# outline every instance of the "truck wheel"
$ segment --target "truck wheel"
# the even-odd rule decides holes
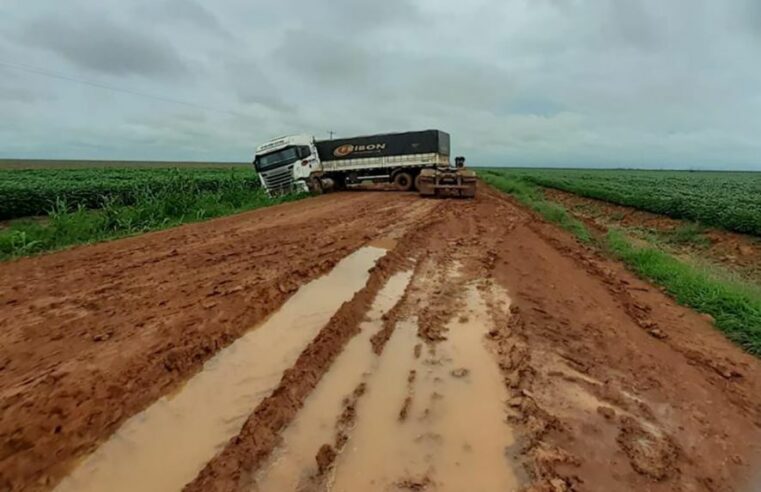
[[[417,174],[414,179],[414,189],[419,192],[421,187],[421,183],[422,179],[421,174]]]
[[[323,188],[322,183],[320,179],[316,177],[315,177],[310,180],[309,190],[315,195],[319,195],[323,193]]]
[[[340,175],[335,177],[335,189],[338,191],[342,191],[347,189],[346,184],[346,177],[344,176],[340,176]]]
[[[408,191],[412,188],[413,184],[413,178],[409,173],[405,172],[401,172],[396,175],[394,179],[394,183],[397,189],[401,191]]]

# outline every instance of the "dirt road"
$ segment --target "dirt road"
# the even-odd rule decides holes
[[[726,341],[704,317],[679,306],[660,292],[488,188],[482,187],[475,201],[425,200],[411,194],[362,192],[335,194],[161,232],[0,265],[0,490],[226,490],[381,490],[694,491],[756,490],[761,438],[761,363]]]

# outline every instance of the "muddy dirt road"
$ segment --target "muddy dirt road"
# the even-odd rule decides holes
[[[705,318],[678,305],[613,262],[600,257],[498,193],[482,186],[475,201],[426,200],[411,194],[364,192],[334,194],[161,232],[0,265],[0,490],[117,491],[194,491],[369,490],[702,491],[757,490],[761,457],[761,363],[726,341]]]

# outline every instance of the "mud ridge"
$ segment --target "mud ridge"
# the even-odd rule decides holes
[[[189,475],[206,466],[185,489],[194,491],[275,490],[282,484],[299,484],[298,490],[448,489],[527,490],[536,492],[644,490],[650,492],[755,490],[750,484],[761,449],[761,362],[728,341],[707,318],[678,305],[661,291],[481,183],[474,200],[423,200],[413,194],[339,193],[253,213],[0,265],[0,490],[47,490],[72,461],[139,409],[176,389],[211,356],[278,307],[293,291],[363,245],[393,247],[359,283],[319,317],[274,374],[250,405],[244,405],[216,457],[204,464],[212,450],[193,463]],[[204,435],[178,423],[178,435],[192,439]],[[115,472],[144,476],[115,459]]]
[[[68,472],[74,459],[89,454],[130,416],[142,410],[161,396],[174,390],[200,370],[205,362],[221,349],[238,339],[251,325],[253,320],[263,319],[286,301],[299,285],[327,273],[345,253],[338,248],[321,261],[304,269],[285,273],[275,278],[275,283],[248,290],[236,287],[225,290],[216,289],[209,293],[205,309],[212,311],[236,297],[241,305],[252,305],[245,313],[219,319],[214,325],[201,327],[196,321],[181,325],[182,335],[155,347],[140,357],[146,361],[139,371],[123,374],[120,383],[101,384],[104,375],[97,368],[73,391],[64,389],[63,382],[72,374],[63,366],[55,367],[43,376],[25,382],[22,390],[3,398],[1,411],[6,422],[11,423],[19,411],[18,422],[22,422],[31,415],[47,415],[49,419],[44,427],[54,426],[48,435],[32,439],[29,434],[35,428],[28,426],[10,432],[0,431],[3,442],[0,453],[3,469],[0,486],[14,491],[32,477],[37,477],[33,490],[49,488]],[[114,332],[107,331],[92,339],[103,344],[117,341]],[[47,400],[31,399],[35,395],[51,395]],[[102,412],[103,407],[117,410]],[[55,455],[47,452],[52,448],[56,449]],[[48,451],[36,451],[45,446]],[[26,477],[16,480],[9,477]]]
[[[49,490],[79,458],[91,452],[130,417],[177,388],[197,372],[205,361],[277,309],[297,287],[329,271],[337,261],[362,245],[366,238],[390,228],[402,232],[411,225],[409,218],[427,214],[436,204],[401,195],[389,203],[387,195],[347,193],[305,200],[153,233],[0,264],[0,428],[0,490]]]
[[[514,305],[510,307],[509,315],[505,315],[495,304],[495,299],[489,295],[484,295],[485,300],[494,321],[494,327],[488,334],[489,345],[496,354],[508,394],[512,396],[507,403],[508,420],[522,432],[518,448],[511,457],[521,462],[531,482],[524,490],[525,492],[558,491],[574,490],[574,485],[577,481],[575,477],[564,475],[558,472],[555,465],[560,463],[573,465],[576,460],[561,448],[549,446],[544,440],[546,435],[551,432],[562,432],[562,425],[559,420],[541,408],[533,398],[532,390],[536,374],[531,364],[531,356],[525,334],[525,324],[519,307]]]
[[[501,242],[495,275],[510,290],[517,316],[510,324],[512,335],[499,356],[506,361],[506,385],[512,387],[515,398],[510,401],[525,438],[519,453],[532,480],[527,490],[676,490],[734,490],[748,470],[741,458],[729,463],[717,455],[715,449],[732,449],[742,455],[751,451],[743,432],[758,433],[757,381],[750,379],[748,372],[758,373],[758,362],[732,345],[701,316],[678,305],[662,291],[637,278],[621,265],[588,248],[532,212],[523,209],[520,225]],[[512,198],[500,195],[499,200],[519,207]],[[589,449],[608,449],[601,455],[588,454]],[[529,264],[509,261],[518,257],[531,260]],[[699,444],[688,436],[702,435]],[[541,286],[531,283],[536,278],[543,278]]]
[[[326,480],[329,472],[334,464],[336,457],[340,454],[348,440],[350,432],[355,424],[357,416],[356,409],[359,399],[365,394],[366,388],[366,382],[362,381],[355,389],[352,393],[343,400],[342,405],[342,410],[335,422],[334,439],[332,443],[324,443],[319,449],[315,457],[315,461],[317,465],[317,471],[306,479],[306,484],[302,485],[298,490],[320,491],[326,489]]]
[[[405,398],[403,402],[402,406],[399,412],[398,418],[400,422],[404,422],[407,418],[413,401],[414,395],[414,384],[417,374],[415,369],[413,369],[409,372],[407,381],[408,385],[408,394]]]
[[[581,463],[578,458],[558,444],[572,438],[572,431],[550,410],[544,409],[534,395],[534,384],[541,384],[537,377],[538,371],[532,367],[532,351],[536,346],[529,341],[526,331],[534,331],[538,323],[544,325],[543,332],[553,326],[558,333],[569,323],[541,307],[533,306],[527,311],[521,311],[519,303],[511,306],[511,315],[506,323],[496,324],[507,328],[490,334],[502,364],[506,385],[514,397],[507,403],[518,414],[511,416],[511,420],[520,426],[523,432],[523,443],[520,453],[524,466],[532,481],[526,488],[526,492],[582,490],[584,481],[572,471]],[[677,445],[668,436],[656,437],[643,429],[636,419],[624,416],[619,419],[619,436],[617,440],[635,470],[654,479],[661,480],[679,473],[676,463],[681,453]],[[634,302],[627,290],[620,288],[624,281],[601,267],[591,256],[575,240],[566,242],[558,238],[557,228],[548,224],[532,212],[527,212],[536,219],[527,221],[526,226],[564,255],[570,257],[594,276],[600,278],[630,318],[641,328],[649,330],[658,329],[658,325],[647,316],[650,308]],[[612,388],[598,389],[591,391],[604,400],[612,401],[626,407],[620,392]],[[590,365],[569,354],[559,354],[577,370],[588,374]],[[636,408],[639,417],[652,418],[652,411],[640,401]],[[654,446],[642,445],[644,438]],[[561,373],[553,376],[571,379]],[[546,233],[551,228],[554,234]],[[497,316],[498,310],[491,310]],[[587,381],[581,380],[583,386]]]
[[[385,345],[391,336],[399,318],[405,315],[409,297],[414,287],[413,286],[414,279],[420,274],[422,267],[422,261],[416,261],[414,267],[412,276],[413,280],[408,283],[400,300],[386,313],[384,313],[383,318],[382,328],[373,335],[370,340],[373,352],[377,355],[380,355]]]
[[[689,363],[703,371],[706,376],[715,382],[717,387],[729,399],[739,407],[747,411],[761,427],[761,408],[750,403],[746,392],[732,384],[724,384],[722,380],[735,383],[743,378],[743,372],[733,363],[727,360],[717,359],[716,354],[709,354],[684,344],[682,340],[676,341],[671,340],[670,330],[658,322],[653,314],[654,305],[646,300],[637,300],[633,292],[643,292],[643,290],[632,288],[632,283],[621,276],[619,271],[602,265],[608,261],[596,251],[585,248],[571,246],[559,236],[548,234],[545,227],[538,227],[534,224],[528,226],[535,232],[564,255],[573,259],[588,272],[592,275],[601,278],[611,295],[618,300],[624,312],[641,328],[652,337],[664,343],[687,359]],[[661,293],[661,288],[650,286],[651,290]]]
[[[418,234],[419,230],[404,236],[395,249],[387,253],[372,269],[366,286],[356,293],[352,299],[343,305],[301,354],[293,367],[285,372],[278,386],[269,397],[262,401],[245,423],[239,435],[230,441],[223,451],[210,461],[194,480],[184,488],[184,492],[205,491],[233,491],[249,485],[248,481],[257,467],[261,465],[278,444],[280,431],[291,422],[302,406],[304,401],[350,338],[359,332],[359,328],[376,295],[388,279],[395,273],[411,267],[411,261],[407,256],[409,236]],[[392,314],[386,317],[392,322]]]

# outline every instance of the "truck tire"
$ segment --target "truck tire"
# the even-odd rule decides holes
[[[347,189],[347,180],[345,176],[341,175],[337,175],[334,179],[335,183],[335,189],[338,191],[343,191]]]
[[[411,175],[407,172],[399,172],[394,178],[394,183],[397,189],[401,191],[408,191],[412,189],[413,183],[413,179]]]
[[[421,179],[422,181],[421,174],[419,173],[415,176],[414,181],[414,189],[419,192],[421,187]]]
[[[310,179],[309,188],[312,194],[316,195],[320,195],[323,194],[323,188],[322,183],[319,177],[314,177]]]

